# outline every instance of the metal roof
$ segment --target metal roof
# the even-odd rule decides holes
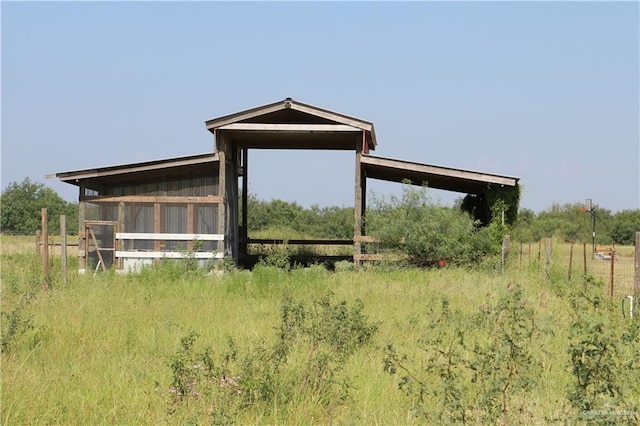
[[[515,187],[518,183],[519,178],[453,168],[372,156],[368,155],[361,155],[361,166],[367,178],[398,182],[408,179],[415,185],[421,185],[425,184],[430,188],[440,189],[464,193],[479,194],[486,190],[489,185],[495,185]]]
[[[48,178],[57,178],[64,182],[76,185],[80,185],[81,182],[85,183],[101,181],[102,182],[112,182],[122,180],[129,180],[142,175],[148,177],[162,175],[176,175],[193,173],[194,171],[203,169],[218,161],[218,153],[203,154],[167,159],[157,160],[96,168],[65,172],[61,172],[46,176]]]
[[[205,121],[207,129],[213,133],[222,132],[242,147],[264,149],[320,149],[355,150],[365,138],[368,149],[373,150],[377,144],[373,123],[360,119],[299,102],[287,97],[285,100],[269,104]]]

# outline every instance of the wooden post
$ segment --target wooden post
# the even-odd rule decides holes
[[[574,242],[572,241],[570,244],[570,254],[569,259],[568,276],[568,280],[570,280],[571,279],[572,269],[573,249],[574,247]]]
[[[640,296],[640,232],[636,232],[635,249],[635,265],[634,284],[634,288],[635,298],[637,301],[637,297]]]
[[[239,250],[239,259],[246,259],[248,254],[248,246],[247,242],[248,234],[248,166],[248,148],[242,148],[242,224],[242,232],[240,236],[242,243]]]
[[[220,134],[216,131],[214,135],[218,152],[219,163],[218,192],[218,196],[222,197],[223,201],[217,208],[218,230],[218,234],[223,234],[225,240],[229,237],[226,233],[227,226],[227,217],[226,213],[227,209],[226,182],[227,142],[224,134]],[[225,247],[226,243],[223,239],[223,241],[218,241],[218,252],[226,253]]]
[[[552,240],[551,238],[547,238],[546,240],[545,238],[545,260],[544,265],[545,269],[545,273],[548,275],[551,262],[552,252]]]
[[[363,206],[363,189],[362,187],[363,173],[361,169],[361,146],[357,150],[355,157],[355,191],[354,214],[354,244],[353,248],[354,252],[354,265],[359,268],[360,264],[359,255],[362,254],[362,247],[361,243],[358,239],[358,237],[362,236],[363,226],[362,210]]]
[[[154,233],[161,233],[161,204],[156,202],[154,205]],[[161,242],[157,238],[154,242],[154,251],[159,252],[161,249]],[[160,259],[155,258],[157,259],[153,259],[153,264],[158,264]]]
[[[118,202],[118,209],[117,232],[125,232],[125,205],[123,201]],[[116,239],[116,235],[114,235],[115,243],[115,251],[125,251],[125,241]],[[116,257],[115,252],[114,253],[114,261],[116,264],[116,269],[124,269],[124,259]]]
[[[508,255],[510,247],[510,235],[505,235],[503,239],[502,248],[501,266],[503,273],[505,268]]]
[[[68,280],[67,273],[67,248],[66,225],[66,215],[61,215],[60,218],[61,245],[61,261],[62,279],[64,284],[67,284]]]
[[[519,261],[519,268],[523,267],[522,266],[523,247],[523,244],[524,243],[520,242],[520,246]]]
[[[194,203],[188,203],[186,207],[187,209],[187,233],[194,234]],[[194,250],[194,241],[188,241],[186,245],[186,250],[190,252]]]
[[[540,270],[541,266],[541,244],[542,240],[539,240],[538,245],[537,260],[536,264],[537,266],[537,270]]]
[[[614,270],[615,258],[616,254],[615,245],[613,245],[610,254],[611,252],[610,269],[610,298],[613,298],[614,286]]]
[[[48,268],[49,258],[48,254],[49,249],[48,242],[48,217],[46,208],[41,208],[41,221],[43,245],[42,250],[42,265],[43,281],[42,286],[44,291],[48,291],[49,286],[48,283]]]

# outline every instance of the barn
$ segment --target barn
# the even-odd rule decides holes
[[[214,135],[213,152],[176,158],[56,173],[52,176],[79,188],[79,254],[81,271],[112,267],[124,271],[132,271],[167,258],[190,258],[201,263],[226,259],[238,266],[249,264],[248,244],[261,241],[249,239],[247,228],[247,203],[250,149],[338,150],[354,152],[354,182],[344,182],[354,187],[354,225],[353,240],[307,240],[294,242],[311,246],[321,244],[348,244],[353,246],[353,261],[358,262],[369,259],[363,244],[368,241],[364,225],[367,179],[377,179],[395,182],[409,181],[414,184],[463,193],[476,203],[474,211],[490,212],[491,203],[500,198],[496,194],[517,192],[519,178],[373,156],[377,142],[374,123],[286,98],[280,101],[205,121],[206,129]]]

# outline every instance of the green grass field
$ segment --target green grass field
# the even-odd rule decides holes
[[[520,260],[514,253],[505,272],[500,271],[498,258],[476,268],[404,269],[378,265],[355,271],[341,265],[332,273],[320,266],[286,271],[260,265],[255,270],[205,274],[175,263],[127,276],[110,273],[79,277],[76,262],[70,260],[69,284],[60,283],[60,258],[52,255],[49,292],[42,291],[41,263],[30,238],[3,237],[1,258],[2,290],[2,343],[1,408],[2,424],[332,424],[577,424],[586,423],[637,424],[640,420],[640,349],[638,323],[622,315],[620,295],[609,301],[605,285],[576,274],[569,281],[563,261],[557,261],[545,273],[534,255]]]

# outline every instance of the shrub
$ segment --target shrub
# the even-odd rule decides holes
[[[506,291],[494,306],[486,305],[475,315],[465,315],[460,311],[451,311],[449,299],[443,298],[439,309],[431,307],[429,315],[432,319],[419,343],[423,355],[418,359],[411,359],[396,352],[392,345],[387,345],[384,363],[385,372],[401,375],[399,387],[413,402],[415,415],[432,424],[469,423],[492,424],[510,424],[530,416],[524,403],[526,394],[532,391],[541,373],[541,363],[534,354],[531,339],[540,332],[535,322],[533,310],[524,303],[520,286],[509,285]]]
[[[377,325],[369,323],[363,312],[363,304],[358,301],[351,306],[344,301],[335,303],[332,299],[332,293],[312,302],[311,306],[286,298],[281,304],[280,323],[275,342],[270,345],[266,342],[254,343],[250,349],[241,350],[230,337],[226,350],[219,354],[208,348],[200,349],[196,347],[197,334],[192,331],[182,338],[180,347],[169,363],[172,373],[170,414],[180,415],[183,411],[193,412],[194,407],[199,407],[196,418],[209,418],[208,422],[219,423],[234,423],[244,411],[257,409],[266,412],[284,404],[291,405],[301,401],[313,402],[315,406],[326,412],[328,416],[348,398],[349,385],[340,375],[342,367],[349,357],[369,342],[377,329]]]
[[[477,261],[486,255],[499,253],[502,236],[501,228],[495,224],[482,228],[465,213],[458,209],[445,207],[432,202],[428,196],[426,187],[415,189],[408,184],[404,186],[402,198],[392,196],[388,199],[374,199],[372,211],[367,218],[367,225],[370,234],[379,238],[385,248],[406,254],[412,263],[422,265],[435,263],[443,259],[455,262],[468,262]]]

